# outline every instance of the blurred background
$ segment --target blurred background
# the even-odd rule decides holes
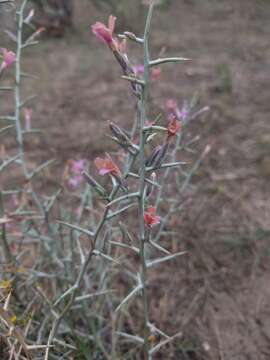
[[[155,275],[159,283],[156,302],[153,311],[166,328],[176,331],[180,328],[186,333],[185,342],[181,342],[181,356],[176,346],[171,359],[270,359],[270,296],[269,277],[270,249],[269,245],[270,227],[269,183],[270,175],[270,130],[269,117],[270,49],[269,44],[270,22],[270,3],[266,0],[164,0],[159,2],[153,21],[151,40],[152,57],[176,55],[192,58],[191,62],[165,66],[151,91],[153,109],[163,109],[166,100],[173,98],[180,104],[196,95],[199,106],[210,106],[210,112],[190,124],[189,132],[200,137],[198,153],[210,142],[212,150],[193,179],[190,204],[185,213],[172,224],[179,232],[175,240],[181,249],[188,249],[189,255],[168,265],[164,273]],[[132,96],[127,90],[127,84],[120,79],[120,70],[108,50],[91,34],[90,25],[97,21],[106,22],[109,14],[117,15],[117,32],[128,30],[141,35],[148,1],[129,0],[34,0],[28,6],[36,8],[35,25],[46,28],[39,45],[25,51],[24,68],[38,77],[26,82],[24,91],[26,95],[35,92],[38,96],[33,103],[35,126],[44,130],[44,134],[27,145],[33,159],[57,158],[63,165],[68,158],[86,158],[90,160],[113,146],[106,136],[108,119],[121,124],[131,123],[134,106]],[[6,6],[1,12],[0,46],[14,47],[4,29],[13,29],[13,15]],[[142,62],[138,45],[130,44],[128,52],[131,62],[135,65]],[[2,96],[0,112],[4,115],[12,106]],[[16,180],[16,174],[9,174],[11,183]],[[15,145],[4,140],[7,149]]]

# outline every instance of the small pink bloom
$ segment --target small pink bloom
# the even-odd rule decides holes
[[[70,189],[74,190],[82,183],[83,179],[84,178],[80,175],[75,175],[71,177],[68,180],[68,185]]]
[[[9,67],[14,63],[16,59],[16,55],[15,53],[4,48],[1,49],[3,56],[3,58],[2,63],[0,67],[0,72]]]
[[[161,217],[156,215],[156,208],[152,206],[148,207],[144,214],[144,220],[145,224],[147,227],[151,227],[160,223]]]
[[[165,108],[168,115],[168,119],[170,120],[174,118],[175,117],[179,120],[185,121],[187,119],[188,113],[189,113],[187,104],[184,103],[181,109],[179,108],[177,103],[176,100],[172,99],[168,99],[165,104]]]
[[[133,65],[133,70],[136,76],[137,75],[142,75],[144,72],[144,66],[143,64],[139,64],[134,66]]]
[[[113,176],[119,177],[121,173],[120,172],[119,168],[117,166],[113,161],[109,154],[106,153],[106,157],[104,159],[99,157],[95,159],[95,164],[98,170],[100,175],[103,176],[107,174],[111,174]]]
[[[80,175],[81,173],[84,169],[86,165],[86,160],[84,159],[80,159],[78,160],[69,160],[69,167],[71,172],[76,175]]]
[[[68,163],[66,171],[66,175],[67,183],[68,186],[71,190],[75,190],[83,181],[83,176],[81,173],[84,169],[86,165],[86,160],[84,159],[74,160],[70,159],[72,160],[68,160]]]
[[[176,116],[176,112],[179,110],[178,107],[176,100],[172,99],[168,99],[165,104],[165,106],[166,112],[167,112],[169,116],[174,115]]]
[[[92,31],[98,39],[104,42],[109,46],[112,47],[113,41],[114,43],[113,34],[115,26],[116,17],[115,17],[111,15],[110,14],[108,22],[108,26],[100,22],[96,22],[95,24],[91,26],[92,30]]]

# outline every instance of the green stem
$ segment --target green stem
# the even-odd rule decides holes
[[[24,11],[27,1],[28,0],[24,0],[20,8],[20,9],[17,13],[18,18],[17,37],[16,65],[15,70],[15,86],[14,90],[15,104],[15,114],[16,134],[16,138],[18,146],[20,159],[21,164],[23,169],[24,175],[27,180],[28,174],[25,162],[24,156],[24,152],[23,137],[20,118],[21,100],[20,88],[21,84],[21,60],[22,40],[23,18]]]
[[[143,78],[144,84],[142,91],[140,102],[140,137],[139,156],[140,168],[139,191],[138,205],[139,207],[139,227],[140,249],[140,266],[141,264],[140,274],[142,285],[142,291],[144,314],[144,347],[143,345],[144,359],[146,360],[150,359],[149,329],[148,328],[149,316],[147,290],[147,270],[145,254],[145,234],[144,213],[145,201],[144,197],[145,179],[146,172],[145,163],[145,155],[144,151],[145,145],[145,135],[144,128],[146,120],[146,109],[148,96],[149,82],[149,65],[150,61],[149,48],[149,35],[150,27],[154,6],[154,2],[151,2],[149,9],[145,27],[144,38],[144,74]]]
[[[12,254],[10,250],[8,242],[6,236],[6,226],[4,222],[2,225],[2,235],[1,235],[3,251],[4,252],[5,260],[8,263],[13,263],[14,261]],[[0,190],[0,218],[5,216],[3,215],[5,215],[3,197],[2,198],[2,193]]]

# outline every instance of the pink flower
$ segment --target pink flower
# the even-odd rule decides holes
[[[82,175],[75,175],[71,177],[68,180],[68,185],[70,189],[74,190],[82,183],[83,179]]]
[[[156,208],[152,206],[148,207],[144,214],[144,220],[145,224],[147,227],[151,227],[160,223],[161,217],[156,215]]]
[[[114,44],[115,40],[114,40],[113,36],[115,25],[116,17],[115,17],[111,15],[110,14],[108,22],[108,26],[100,22],[96,22],[95,24],[91,26],[92,30],[92,31],[98,39],[104,42],[110,47],[112,48]]]
[[[168,99],[165,104],[165,109],[167,113],[169,121],[175,117],[179,120],[181,120],[185,121],[187,118],[189,111],[188,112],[188,107],[186,103],[184,103],[181,109],[179,108],[177,103],[176,100],[172,99]]]
[[[144,72],[144,66],[143,64],[140,64],[133,66],[133,70],[136,75],[142,75]]]
[[[80,159],[78,160],[69,160],[69,167],[71,172],[76,175],[80,175],[81,173],[84,169],[86,165],[86,160],[84,159]]]
[[[84,169],[86,165],[86,160],[84,159],[81,159],[77,160],[68,160],[68,165],[66,171],[67,186],[72,190],[75,190],[83,181],[83,176],[81,173]]]
[[[3,58],[2,63],[0,67],[0,72],[9,67],[14,63],[16,59],[16,55],[15,53],[4,48],[1,49],[3,56]]]
[[[95,159],[95,164],[98,170],[100,175],[103,176],[107,174],[111,174],[112,176],[119,177],[121,173],[120,172],[119,168],[117,166],[113,161],[109,154],[106,153],[106,157],[104,159],[100,158],[99,157]]]

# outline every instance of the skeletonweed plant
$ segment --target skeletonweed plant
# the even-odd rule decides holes
[[[129,32],[116,36],[114,32],[116,18],[111,15],[107,24],[97,22],[91,26],[92,33],[106,46],[120,66],[123,80],[127,82],[136,102],[136,115],[132,129],[124,129],[112,120],[108,121],[112,139],[119,147],[119,152],[95,158],[94,164],[98,178],[89,172],[87,159],[69,160],[63,173],[61,186],[48,196],[36,191],[35,179],[53,163],[49,161],[29,171],[24,135],[37,133],[31,123],[33,113],[28,100],[22,100],[21,82],[27,75],[21,69],[21,57],[24,49],[37,43],[36,38],[41,30],[37,28],[27,40],[22,39],[23,26],[30,26],[34,13],[24,14],[27,0],[23,0],[17,11],[17,34],[10,34],[17,45],[15,50],[1,49],[0,81],[10,69],[15,68],[15,85],[11,87],[0,87],[0,91],[8,91],[14,95],[15,105],[14,114],[0,118],[11,123],[0,130],[0,136],[11,129],[15,130],[18,153],[1,159],[0,173],[12,166],[20,167],[22,174],[21,186],[13,190],[0,188],[0,215],[2,260],[14,269],[9,276],[3,277],[0,286],[4,301],[0,308],[1,330],[8,329],[11,337],[6,340],[6,349],[10,359],[21,357],[31,359],[33,352],[41,354],[39,358],[45,359],[74,358],[113,359],[122,358],[151,359],[165,346],[176,338],[182,336],[182,332],[169,336],[164,329],[158,329],[151,317],[151,283],[148,273],[185,254],[184,250],[174,254],[165,247],[170,235],[166,225],[171,215],[183,210],[182,195],[189,184],[191,177],[210,148],[207,148],[191,168],[183,170],[187,163],[178,159],[182,152],[190,147],[197,138],[183,144],[183,132],[187,123],[204,112],[207,108],[194,112],[194,103],[185,103],[181,108],[172,98],[165,103],[166,119],[162,123],[160,115],[153,121],[149,121],[149,96],[150,84],[159,77],[161,65],[168,63],[174,64],[190,60],[182,57],[173,57],[154,59],[150,58],[149,39],[151,22],[155,3],[150,1],[143,37],[139,37]],[[144,64],[134,65],[127,52],[127,41],[133,42],[142,48]],[[34,244],[34,256],[27,267],[24,262],[25,244]],[[69,193],[77,205],[75,212],[66,204]],[[159,140],[152,149],[154,137]],[[24,308],[18,316],[19,308]],[[120,290],[122,298],[117,295]],[[12,301],[18,304],[11,306]]]

